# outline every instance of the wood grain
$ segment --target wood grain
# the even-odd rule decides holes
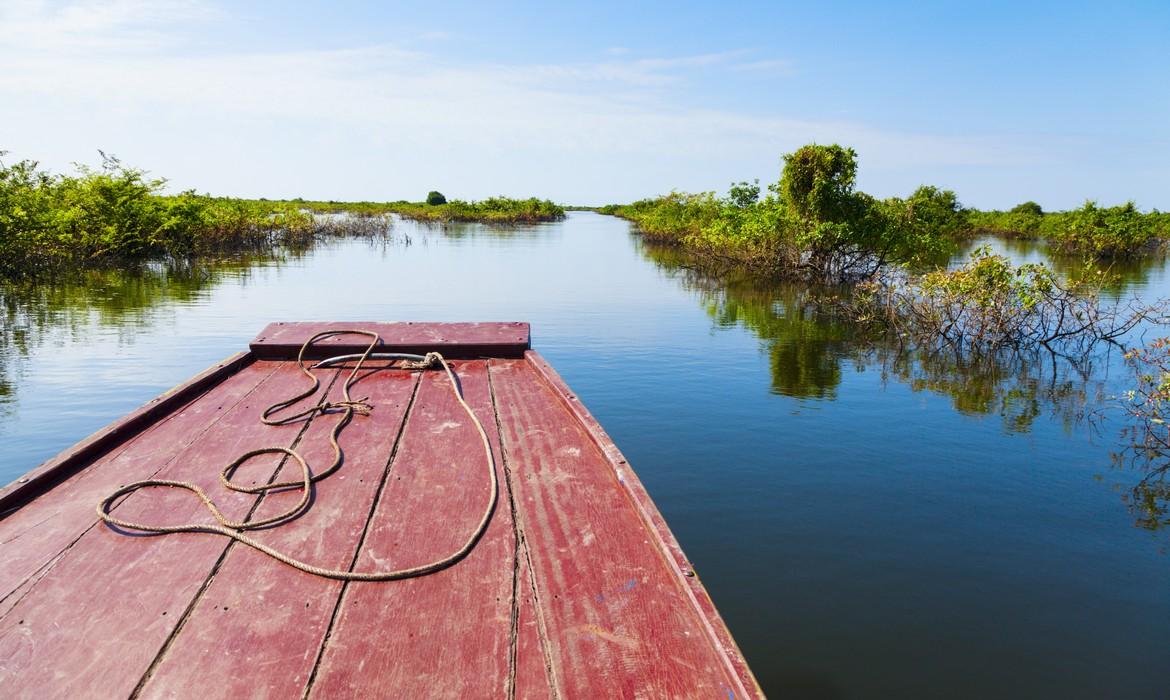
[[[381,340],[378,351],[421,354],[436,350],[449,359],[466,359],[496,357],[521,357],[530,345],[530,324],[518,322],[492,323],[424,323],[406,322],[388,323],[366,322],[339,323],[333,322],[279,322],[268,325],[250,344],[251,352],[260,359],[294,359],[304,343],[315,334],[328,330],[355,329],[377,331]],[[320,359],[338,355],[363,352],[369,344],[369,338],[359,335],[343,335],[324,339],[305,352],[308,359]]]
[[[341,582],[305,574],[238,543],[231,550],[145,685],[140,697],[261,698],[298,698],[305,688],[341,591]],[[355,416],[339,437],[346,458],[340,470],[317,483],[310,511],[291,523],[253,532],[255,538],[293,557],[324,567],[346,569],[351,565],[413,393],[418,375],[400,370],[365,372],[352,388],[355,396],[367,396],[374,408],[369,416]],[[334,459],[328,436],[341,413],[316,417],[301,439],[298,450],[314,468],[324,469]],[[254,518],[280,513],[299,502],[300,489],[289,489],[263,497]],[[288,462],[281,468],[280,480],[299,478],[299,466]],[[341,381],[332,387],[331,399],[340,400]],[[218,683],[207,685],[207,677],[218,677]]]
[[[60,483],[50,492],[25,505],[0,522],[0,602],[9,599],[16,588],[43,569],[52,560],[85,532],[97,524],[94,507],[100,500],[122,484],[151,477],[199,438],[271,373],[275,367],[271,362],[246,366],[230,380],[217,385],[199,399],[180,407],[176,411],[119,447],[99,457],[88,466]]]
[[[508,679],[511,631],[514,533],[505,495],[482,539],[464,560],[435,574],[386,584],[348,584],[311,690],[311,697],[370,697],[503,698]],[[425,372],[385,489],[373,516],[357,569],[413,566],[437,559],[458,548],[475,526],[487,498],[489,484],[484,469],[481,443],[472,425],[454,399],[442,372]],[[455,363],[467,400],[487,431],[500,461],[486,365],[482,362]]]
[[[531,364],[520,360],[494,363],[492,368],[504,441],[513,473],[519,516],[531,557],[540,615],[547,630],[546,644],[562,697],[743,697],[749,695],[720,650],[712,646],[706,621],[697,609],[667,554],[654,545],[657,538],[621,486],[606,456]]]
[[[91,440],[60,458],[74,473],[0,522],[0,696],[7,697],[333,697],[510,697],[528,699],[594,697],[762,697],[762,693],[687,557],[621,452],[547,362],[528,348],[527,324],[388,324],[395,350],[424,352],[443,342],[458,353],[501,352],[515,357],[454,361],[467,399],[490,435],[500,482],[499,506],[483,538],[464,560],[438,573],[405,581],[345,584],[305,574],[215,535],[187,533],[157,537],[132,536],[95,523],[93,504],[119,484],[148,477],[191,480],[204,486],[231,519],[283,510],[300,496],[295,489],[259,498],[227,491],[218,482],[219,469],[242,451],[262,446],[295,444],[315,468],[332,461],[327,437],[338,413],[283,427],[266,427],[257,420],[265,406],[299,392],[306,380],[292,362],[248,361],[164,412],[138,413],[136,433]],[[254,533],[261,540],[306,561],[337,568],[382,570],[426,563],[457,549],[476,523],[488,494],[479,439],[440,372],[371,371],[353,390],[377,405],[371,416],[356,417],[341,436],[347,459],[340,471],[317,485],[312,509],[290,524]],[[188,493],[166,489],[134,493],[116,507],[125,519],[174,523],[208,518],[200,503]],[[271,325],[257,342],[261,353],[287,353],[315,331],[349,324]],[[271,480],[279,462],[270,456],[241,468],[237,481]],[[360,337],[323,347],[321,356],[363,350]],[[327,392],[338,398],[340,370],[320,370]]]
[[[628,494],[634,507],[654,535],[654,545],[668,557],[679,580],[689,593],[692,604],[700,614],[713,644],[721,651],[726,661],[742,684],[741,696],[763,697],[763,692],[702,582],[698,571],[686,555],[641,481],[619,449],[600,424],[550,364],[536,351],[527,351],[526,360],[549,386],[562,405],[577,421],[605,456],[620,488]]]
[[[223,537],[194,533],[152,537],[130,536],[103,525],[87,531],[0,621],[0,685],[8,698],[81,697],[126,697],[132,692],[224,552],[227,542]],[[244,517],[256,497],[227,491],[218,486],[219,469],[244,450],[260,446],[292,444],[302,425],[266,427],[257,420],[264,407],[290,394],[290,384],[304,379],[296,367],[284,363],[240,403],[228,410],[200,439],[157,472],[160,478],[191,480],[217,496],[217,502],[228,517]],[[130,494],[114,511],[128,519],[149,522],[187,522],[208,517],[201,503],[190,494],[179,490],[155,489]],[[236,480],[266,480],[276,468],[274,459],[257,459]]]

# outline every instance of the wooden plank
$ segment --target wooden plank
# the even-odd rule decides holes
[[[225,550],[226,538],[189,532],[164,536],[129,536],[104,525],[87,531],[0,621],[0,684],[7,697],[127,697],[139,682]],[[160,471],[158,477],[193,481],[212,493],[227,517],[242,518],[254,503],[256,497],[224,490],[218,483],[220,469],[240,453],[259,446],[292,444],[302,425],[266,426],[257,421],[262,410],[275,401],[289,396],[302,386],[304,379],[295,365],[283,363],[254,391],[224,415],[205,435]],[[170,488],[130,494],[114,511],[123,517],[149,523],[186,522],[209,517],[201,503],[189,493]],[[236,480],[267,480],[275,470],[275,459],[261,458],[242,469]]]
[[[523,530],[532,562],[539,617],[546,629],[548,651],[561,697],[759,697],[758,689],[748,690],[723,652],[713,644],[708,621],[695,606],[692,594],[669,554],[657,547],[658,538],[618,479],[613,467],[576,415],[569,411],[531,362],[501,361],[491,366],[504,442],[513,476],[519,525]]]
[[[195,441],[267,377],[275,367],[271,362],[248,365],[238,373],[125,443],[122,447],[99,458],[43,495],[25,505],[0,522],[0,541],[3,553],[3,565],[0,569],[0,601],[9,601],[18,586],[47,567],[49,562],[98,522],[93,510],[97,503],[116,488],[128,482],[149,478],[174,459],[182,450]]]
[[[300,698],[310,675],[342,588],[342,582],[308,575],[237,543],[231,550],[145,685],[139,697],[262,698]],[[351,566],[414,391],[418,374],[395,370],[363,373],[352,389],[354,396],[367,396],[374,408],[369,416],[355,416],[339,438],[346,459],[339,471],[317,483],[310,511],[291,523],[251,533],[258,540],[303,561],[330,568],[345,569]],[[329,434],[341,414],[315,418],[302,437],[299,450],[313,468],[323,469],[334,460]],[[297,504],[301,490],[291,489],[264,496],[254,517],[272,516]],[[282,467],[279,480],[300,478],[300,466],[291,461]],[[341,380],[332,387],[331,400],[341,400]]]
[[[153,399],[133,412],[114,422],[15,480],[0,490],[0,519],[7,515],[96,459],[194,399],[200,394],[250,364],[254,359],[249,353],[239,353],[201,372],[190,380]]]
[[[616,445],[598,422],[550,364],[535,351],[528,351],[525,358],[557,396],[561,403],[583,427],[593,442],[604,455],[620,486],[629,496],[635,507],[654,535],[654,542],[658,549],[666,553],[674,565],[673,570],[681,575],[679,579],[689,592],[693,604],[702,617],[713,643],[723,654],[744,687],[754,696],[763,697],[763,693],[744,657],[700,579],[699,574],[684,552],[640,480]]]
[[[382,340],[378,351],[422,354],[432,351],[441,352],[447,359],[467,359],[497,357],[520,358],[530,346],[530,324],[520,322],[486,323],[346,322],[279,322],[270,324],[252,341],[250,348],[255,357],[269,359],[294,359],[304,343],[315,334],[328,330],[357,329],[377,332]],[[310,360],[365,351],[370,339],[360,335],[344,335],[326,339],[314,345],[306,355]]]
[[[448,569],[423,577],[382,584],[348,584],[309,694],[313,697],[503,697],[507,688],[512,639],[512,606],[515,536],[505,493],[501,495],[500,505],[482,539],[466,558]],[[373,516],[357,567],[364,570],[418,565],[442,557],[461,546],[479,518],[489,493],[480,441],[472,425],[454,399],[442,372],[424,374],[384,491]],[[467,401],[489,433],[500,469],[499,449],[485,362],[456,363]]]
[[[538,607],[530,563],[526,550],[526,545],[521,544],[517,596],[516,650],[513,697],[519,700],[545,700],[556,697],[554,693],[555,681],[544,641],[543,623],[538,617]]]

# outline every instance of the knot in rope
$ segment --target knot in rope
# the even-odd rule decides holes
[[[316,407],[319,412],[324,413],[332,409],[350,409],[355,413],[361,415],[370,415],[374,407],[368,401],[368,397],[365,398],[356,400],[346,400],[334,402],[323,402]]]
[[[404,360],[401,366],[406,369],[412,369],[423,370],[443,365],[443,358],[441,354],[437,352],[429,352],[420,360]]]

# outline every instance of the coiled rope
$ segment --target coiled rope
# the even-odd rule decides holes
[[[383,581],[415,577],[435,572],[454,564],[469,553],[487,528],[498,501],[498,484],[494,457],[486,431],[463,396],[461,385],[441,354],[432,351],[424,356],[401,354],[372,354],[380,339],[377,333],[363,330],[333,330],[316,334],[305,342],[298,353],[297,362],[301,371],[312,380],[312,386],[294,397],[274,403],[261,414],[261,422],[267,425],[284,425],[299,419],[342,409],[342,416],[329,435],[334,452],[333,463],[326,469],[314,475],[304,458],[293,449],[282,447],[264,447],[246,452],[225,467],[220,474],[220,482],[230,490],[252,494],[299,486],[303,495],[297,504],[280,514],[257,520],[234,521],[227,518],[197,484],[185,481],[154,479],[142,480],[120,487],[96,505],[99,518],[109,524],[128,530],[161,534],[184,532],[199,532],[219,534],[251,547],[299,570],[319,576],[348,581]],[[367,359],[399,359],[401,369],[423,370],[438,366],[445,371],[453,394],[476,428],[481,439],[490,483],[490,496],[482,516],[473,532],[462,547],[444,558],[418,566],[388,571],[366,572],[323,568],[293,558],[266,545],[247,535],[244,531],[289,522],[308,509],[313,484],[339,470],[344,458],[337,438],[355,414],[368,415],[373,408],[367,398],[352,400],[349,390]],[[152,525],[123,520],[111,514],[112,503],[122,496],[151,487],[179,488],[193,492],[205,505],[217,522],[173,525]],[[315,343],[326,338],[349,334],[363,335],[371,338],[371,343],[362,354],[332,358],[316,363],[315,368],[342,361],[357,360],[342,388],[343,400],[336,402],[321,402],[301,412],[281,418],[272,417],[316,392],[321,383],[305,364],[304,354]],[[234,483],[231,479],[240,466],[253,458],[265,454],[283,454],[295,460],[301,467],[302,479],[248,486]]]

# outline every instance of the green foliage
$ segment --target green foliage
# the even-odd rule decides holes
[[[1058,250],[1102,259],[1131,258],[1159,249],[1170,236],[1170,215],[1156,211],[1142,214],[1132,202],[1116,207],[1101,207],[1090,201],[1078,209],[1065,212],[1044,212],[1035,202],[1025,202],[1006,212],[1000,211],[969,212],[966,230],[970,234],[986,234],[1025,238],[1045,238]]]
[[[859,207],[865,206],[854,193],[857,166],[855,150],[835,145],[828,146],[807,145],[783,157],[784,164],[781,179],[777,188],[782,202],[797,219],[808,222],[807,226],[814,228],[824,224],[838,224],[855,220],[860,216]]]
[[[1041,348],[1067,358],[1083,357],[1100,342],[1114,342],[1142,322],[1164,317],[1166,303],[1142,306],[1137,301],[1126,304],[1101,301],[1100,291],[1109,283],[1103,272],[1074,281],[1061,279],[1046,264],[1016,264],[984,247],[975,250],[967,263],[955,269],[939,269],[916,276],[886,276],[861,284],[846,305],[855,320],[924,349],[941,349],[973,355],[1033,353]]]
[[[958,302],[979,312],[991,314],[992,325],[1004,327],[1015,325],[1004,320],[1033,310],[1041,300],[1051,295],[1059,285],[1052,270],[1045,265],[1033,263],[1015,266],[1004,256],[993,254],[984,246],[974,251],[966,264],[953,270],[941,269],[922,275],[917,282],[922,294],[935,300],[932,306],[937,308],[949,303]]]
[[[1105,258],[1137,255],[1154,247],[1170,235],[1170,217],[1155,211],[1150,214],[1142,214],[1132,202],[1113,207],[1101,207],[1089,200],[1081,208],[1053,216],[1046,217],[1042,228],[1046,237],[1057,246],[1071,251],[1082,252]]]
[[[1170,526],[1170,337],[1153,339],[1147,345],[1129,350],[1124,356],[1134,375],[1135,388],[1129,391],[1124,406],[1134,422],[1126,431],[1128,449],[1114,458],[1120,462],[1130,462],[1147,473],[1133,488],[1127,500],[1141,527],[1151,530],[1156,530]]]
[[[969,211],[967,217],[967,233],[977,235],[995,235],[1013,238],[1033,239],[1040,237],[1041,227],[1046,215],[1027,210],[1019,210],[1025,205],[1021,205],[1008,212],[998,211]]]
[[[768,188],[771,194],[760,200],[758,186],[744,182],[733,184],[727,197],[719,200],[713,193],[690,194],[678,193],[600,210],[633,220],[647,238],[681,244],[707,253],[712,258],[733,259],[788,276],[833,283],[868,278],[890,263],[922,263],[944,259],[953,247],[953,240],[964,224],[966,214],[953,193],[923,186],[906,200],[893,199],[882,202],[854,189],[857,167],[855,151],[835,145],[825,146],[809,145],[785,156],[781,180]]]
[[[493,197],[484,200],[471,202],[456,200],[436,205],[399,202],[387,205],[386,210],[414,220],[441,222],[525,223],[555,221],[565,218],[564,208],[550,201],[535,198],[517,199],[502,197]]]
[[[78,167],[76,175],[54,175],[41,170],[35,161],[24,160],[10,166],[0,163],[0,274],[7,276],[29,274],[106,261],[140,260],[160,256],[176,258],[228,250],[253,250],[275,245],[303,243],[318,234],[345,228],[315,220],[311,213],[292,203],[219,198],[187,192],[171,196],[161,194],[166,180],[150,178],[143,171],[127,167],[116,159],[104,155],[101,168]]]
[[[1008,213],[1015,214],[1024,214],[1038,217],[1044,214],[1042,207],[1037,203],[1033,201],[1026,201],[1012,208]]]
[[[447,200],[443,194],[437,191],[430,191],[427,195],[426,200],[426,204],[433,206],[446,204]]]
[[[729,189],[728,199],[732,205],[738,208],[746,208],[754,204],[759,201],[760,193],[759,180],[757,179],[750,183],[743,181],[737,183],[733,183]]]
[[[707,227],[712,225],[722,214],[723,206],[712,192],[693,194],[672,192],[660,197],[641,200],[628,205],[616,205],[601,208],[603,213],[611,213],[636,222],[640,231],[651,240],[678,241],[689,236],[697,236]]]

